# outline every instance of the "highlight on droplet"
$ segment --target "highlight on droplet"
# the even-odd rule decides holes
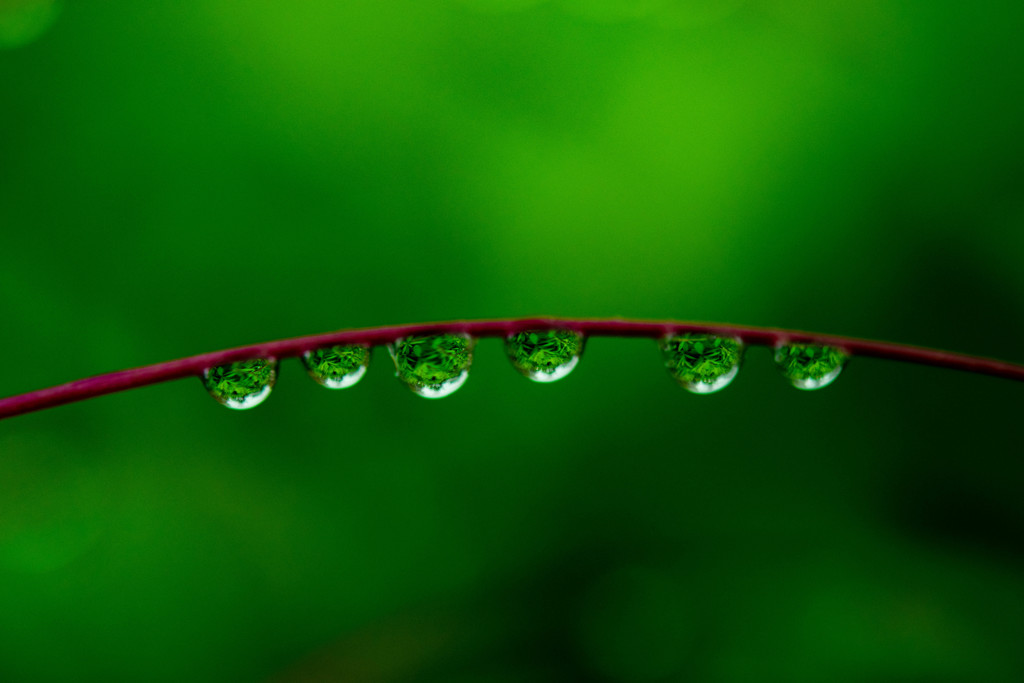
[[[301,358],[309,376],[320,385],[332,389],[341,389],[353,386],[365,375],[370,358],[370,346],[359,344],[351,345],[339,345],[311,350],[304,353]]]
[[[672,377],[685,389],[695,394],[707,394],[716,392],[728,386],[738,374],[743,356],[743,344],[738,338],[700,333],[671,334],[661,339],[659,343],[666,368]]]
[[[508,335],[505,340],[505,349],[511,363],[522,374],[533,381],[547,383],[558,380],[568,375],[578,364],[585,345],[585,336],[573,330],[555,329],[557,330],[529,330]]]
[[[794,387],[804,390],[812,390],[822,388],[833,382],[842,371],[848,355],[840,349],[835,347],[815,344],[786,344],[776,347],[774,360],[778,368]]]
[[[396,366],[396,376],[420,397],[435,399],[450,395],[462,386],[468,378],[474,344],[474,340],[469,335],[450,333],[413,335],[399,339],[387,346]]]
[[[277,361],[271,358],[257,358],[230,363],[206,369],[201,378],[205,387],[212,397],[226,407],[237,410],[249,409],[263,402],[269,395],[275,383],[277,374]]]

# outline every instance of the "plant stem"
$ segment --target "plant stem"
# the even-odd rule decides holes
[[[809,343],[838,347],[851,356],[865,356],[928,365],[1024,381],[1024,365],[997,360],[915,346],[774,328],[747,327],[726,324],[665,321],[610,320],[587,320],[548,318],[528,318],[509,320],[456,321],[345,330],[324,334],[304,336],[207,353],[141,367],[123,370],[81,379],[57,386],[0,399],[0,419],[49,408],[106,394],[189,376],[199,376],[206,368],[258,357],[279,359],[298,356],[307,351],[323,347],[345,344],[381,345],[409,335],[444,332],[463,333],[476,337],[502,337],[512,333],[535,329],[568,329],[592,336],[660,338],[668,334],[695,332],[737,337],[747,345],[773,346],[789,343]]]

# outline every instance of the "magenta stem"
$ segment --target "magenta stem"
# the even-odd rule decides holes
[[[65,384],[0,399],[0,419],[53,407],[102,395],[170,380],[199,375],[207,368],[257,357],[278,359],[297,356],[312,349],[342,344],[381,345],[409,335],[442,332],[463,333],[476,337],[499,337],[520,331],[540,329],[569,329],[591,336],[635,337],[660,338],[669,334],[695,332],[737,337],[748,345],[775,346],[788,343],[810,343],[838,347],[852,356],[865,356],[927,365],[1024,381],[1024,365],[986,358],[907,345],[782,329],[735,326],[726,324],[666,321],[606,320],[584,320],[549,318],[527,318],[523,319],[440,322],[347,330],[287,339],[212,352],[76,380]]]

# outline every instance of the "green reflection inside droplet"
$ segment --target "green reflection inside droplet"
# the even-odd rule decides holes
[[[808,390],[817,389],[828,385],[840,374],[848,357],[844,352],[836,347],[812,344],[790,344],[777,347],[774,359],[780,370],[796,388]]]
[[[334,389],[347,388],[357,383],[365,373],[370,357],[370,348],[364,345],[337,345],[330,347],[312,350],[303,354],[302,359],[309,375],[321,385]]]
[[[207,369],[202,378],[204,385],[212,397],[223,405],[233,409],[248,409],[260,404],[268,397],[276,379],[276,362],[272,359],[259,358],[236,362]]]
[[[660,343],[666,367],[671,375],[685,388],[691,392],[705,394],[717,391],[728,385],[738,373],[743,351],[742,343],[738,339],[701,333],[689,333],[665,337]]]
[[[437,334],[433,335],[415,335],[397,340],[389,349],[395,362],[397,377],[417,394],[429,398],[439,398],[451,394],[465,382],[472,359],[473,340],[465,334]]]
[[[44,33],[53,23],[59,14],[62,4],[57,0],[0,0],[0,48],[16,48],[32,42]]]
[[[569,330],[530,330],[509,335],[505,342],[506,351],[510,360],[516,369],[532,380],[542,382],[551,382],[566,376],[577,365],[584,346],[584,338],[582,334]]]

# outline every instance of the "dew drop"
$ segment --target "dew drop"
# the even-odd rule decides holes
[[[474,340],[467,335],[446,333],[427,335],[415,335],[399,339],[387,346],[396,365],[396,376],[416,394],[426,398],[439,398],[450,395],[463,385],[467,379],[472,359]]]
[[[261,403],[268,397],[275,382],[277,373],[277,364],[274,359],[258,358],[226,364],[206,369],[202,376],[203,384],[212,397],[226,407],[239,410],[252,408]]]
[[[363,377],[366,372],[370,357],[370,347],[360,344],[338,345],[305,352],[301,358],[310,377],[323,386],[332,389],[341,389],[353,386]]]
[[[544,383],[556,381],[568,375],[577,365],[583,350],[585,339],[582,334],[569,330],[529,330],[509,335],[505,341],[506,351],[511,362],[516,369],[531,380]]]
[[[776,347],[774,360],[783,375],[798,389],[809,390],[822,388],[833,382],[840,374],[848,357],[843,351],[835,347],[812,344],[789,344]]]
[[[659,342],[666,367],[674,379],[685,389],[695,394],[707,394],[719,391],[731,383],[738,373],[743,354],[743,344],[738,338],[717,336],[703,333],[689,333],[666,336]]]

